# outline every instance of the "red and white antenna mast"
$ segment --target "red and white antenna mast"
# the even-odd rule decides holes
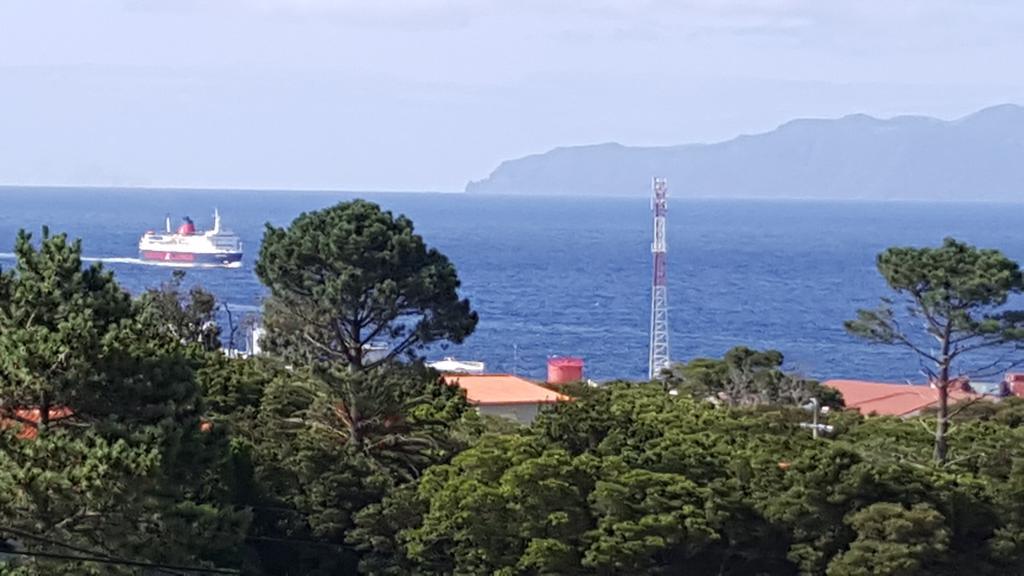
[[[670,366],[666,256],[667,244],[666,240],[667,184],[665,179],[653,178],[652,204],[654,237],[652,245],[653,261],[653,271],[649,363],[649,376],[651,380],[658,378],[664,370]]]

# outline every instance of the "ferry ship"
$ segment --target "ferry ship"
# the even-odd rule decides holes
[[[241,266],[242,254],[242,244],[238,236],[229,231],[222,230],[219,212],[215,210],[213,229],[201,232],[196,230],[194,222],[186,216],[176,231],[172,233],[170,219],[166,219],[166,232],[161,234],[151,230],[146,232],[139,241],[139,259],[146,262],[175,266],[218,267],[236,268]]]

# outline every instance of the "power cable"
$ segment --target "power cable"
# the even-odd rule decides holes
[[[12,528],[0,529],[18,537],[30,539],[55,546],[90,555],[98,555],[113,560],[120,560],[111,555],[82,547],[65,543],[17,529]],[[161,573],[173,576],[188,576],[180,572],[163,569],[155,569]]]
[[[237,575],[241,572],[233,569],[194,567],[159,563],[117,558],[108,556],[76,555],[47,552],[36,552],[12,550],[1,552],[5,554],[71,561],[91,562],[100,564],[139,567],[169,571],[214,574]],[[80,552],[84,550],[70,545],[64,544],[20,530],[0,526],[0,532],[6,532],[13,535],[36,540],[54,545],[76,550]],[[88,554],[96,554],[94,551]]]

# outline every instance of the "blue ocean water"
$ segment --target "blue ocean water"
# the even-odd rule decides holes
[[[191,215],[202,229],[211,225],[213,207],[219,207],[226,227],[240,234],[247,247],[242,269],[192,270],[187,274],[241,313],[257,311],[264,291],[252,271],[265,221],[284,226],[300,213],[360,196],[411,218],[428,243],[448,255],[458,268],[465,294],[481,316],[478,328],[465,344],[436,354],[485,361],[491,371],[543,377],[549,355],[579,355],[585,359],[587,375],[598,380],[646,376],[651,270],[649,201],[644,198],[521,198],[437,194],[59,189],[1,189],[0,252],[8,252],[19,227],[38,232],[43,225],[82,239],[86,256],[111,259],[107,264],[126,288],[136,293],[170,278],[169,269],[120,261],[135,256],[140,233],[162,227],[164,215]],[[782,350],[790,368],[816,378],[851,377],[899,380],[919,378],[917,361],[903,351],[865,344],[846,334],[841,326],[860,307],[872,307],[886,290],[874,267],[875,254],[891,245],[936,245],[948,235],[982,246],[998,248],[1019,261],[1024,259],[1024,236],[1019,232],[1019,205],[717,200],[669,200],[668,253],[672,359],[719,356],[735,344]]]

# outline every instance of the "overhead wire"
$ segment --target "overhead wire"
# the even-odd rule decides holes
[[[117,558],[108,554],[82,547],[62,542],[25,531],[13,528],[0,528],[0,530],[19,537],[29,539],[89,555],[97,555],[116,560]],[[165,569],[157,569],[155,571],[172,576],[188,576],[184,573]]]
[[[14,528],[0,526],[0,531],[18,537],[30,539],[78,552],[83,555],[64,554],[51,552],[16,550],[3,550],[0,554],[16,555],[30,557],[37,557],[58,560],[90,562],[109,565],[115,565],[148,568],[179,576],[190,573],[237,575],[242,572],[233,569],[186,566],[120,558],[100,553],[54,540]]]

